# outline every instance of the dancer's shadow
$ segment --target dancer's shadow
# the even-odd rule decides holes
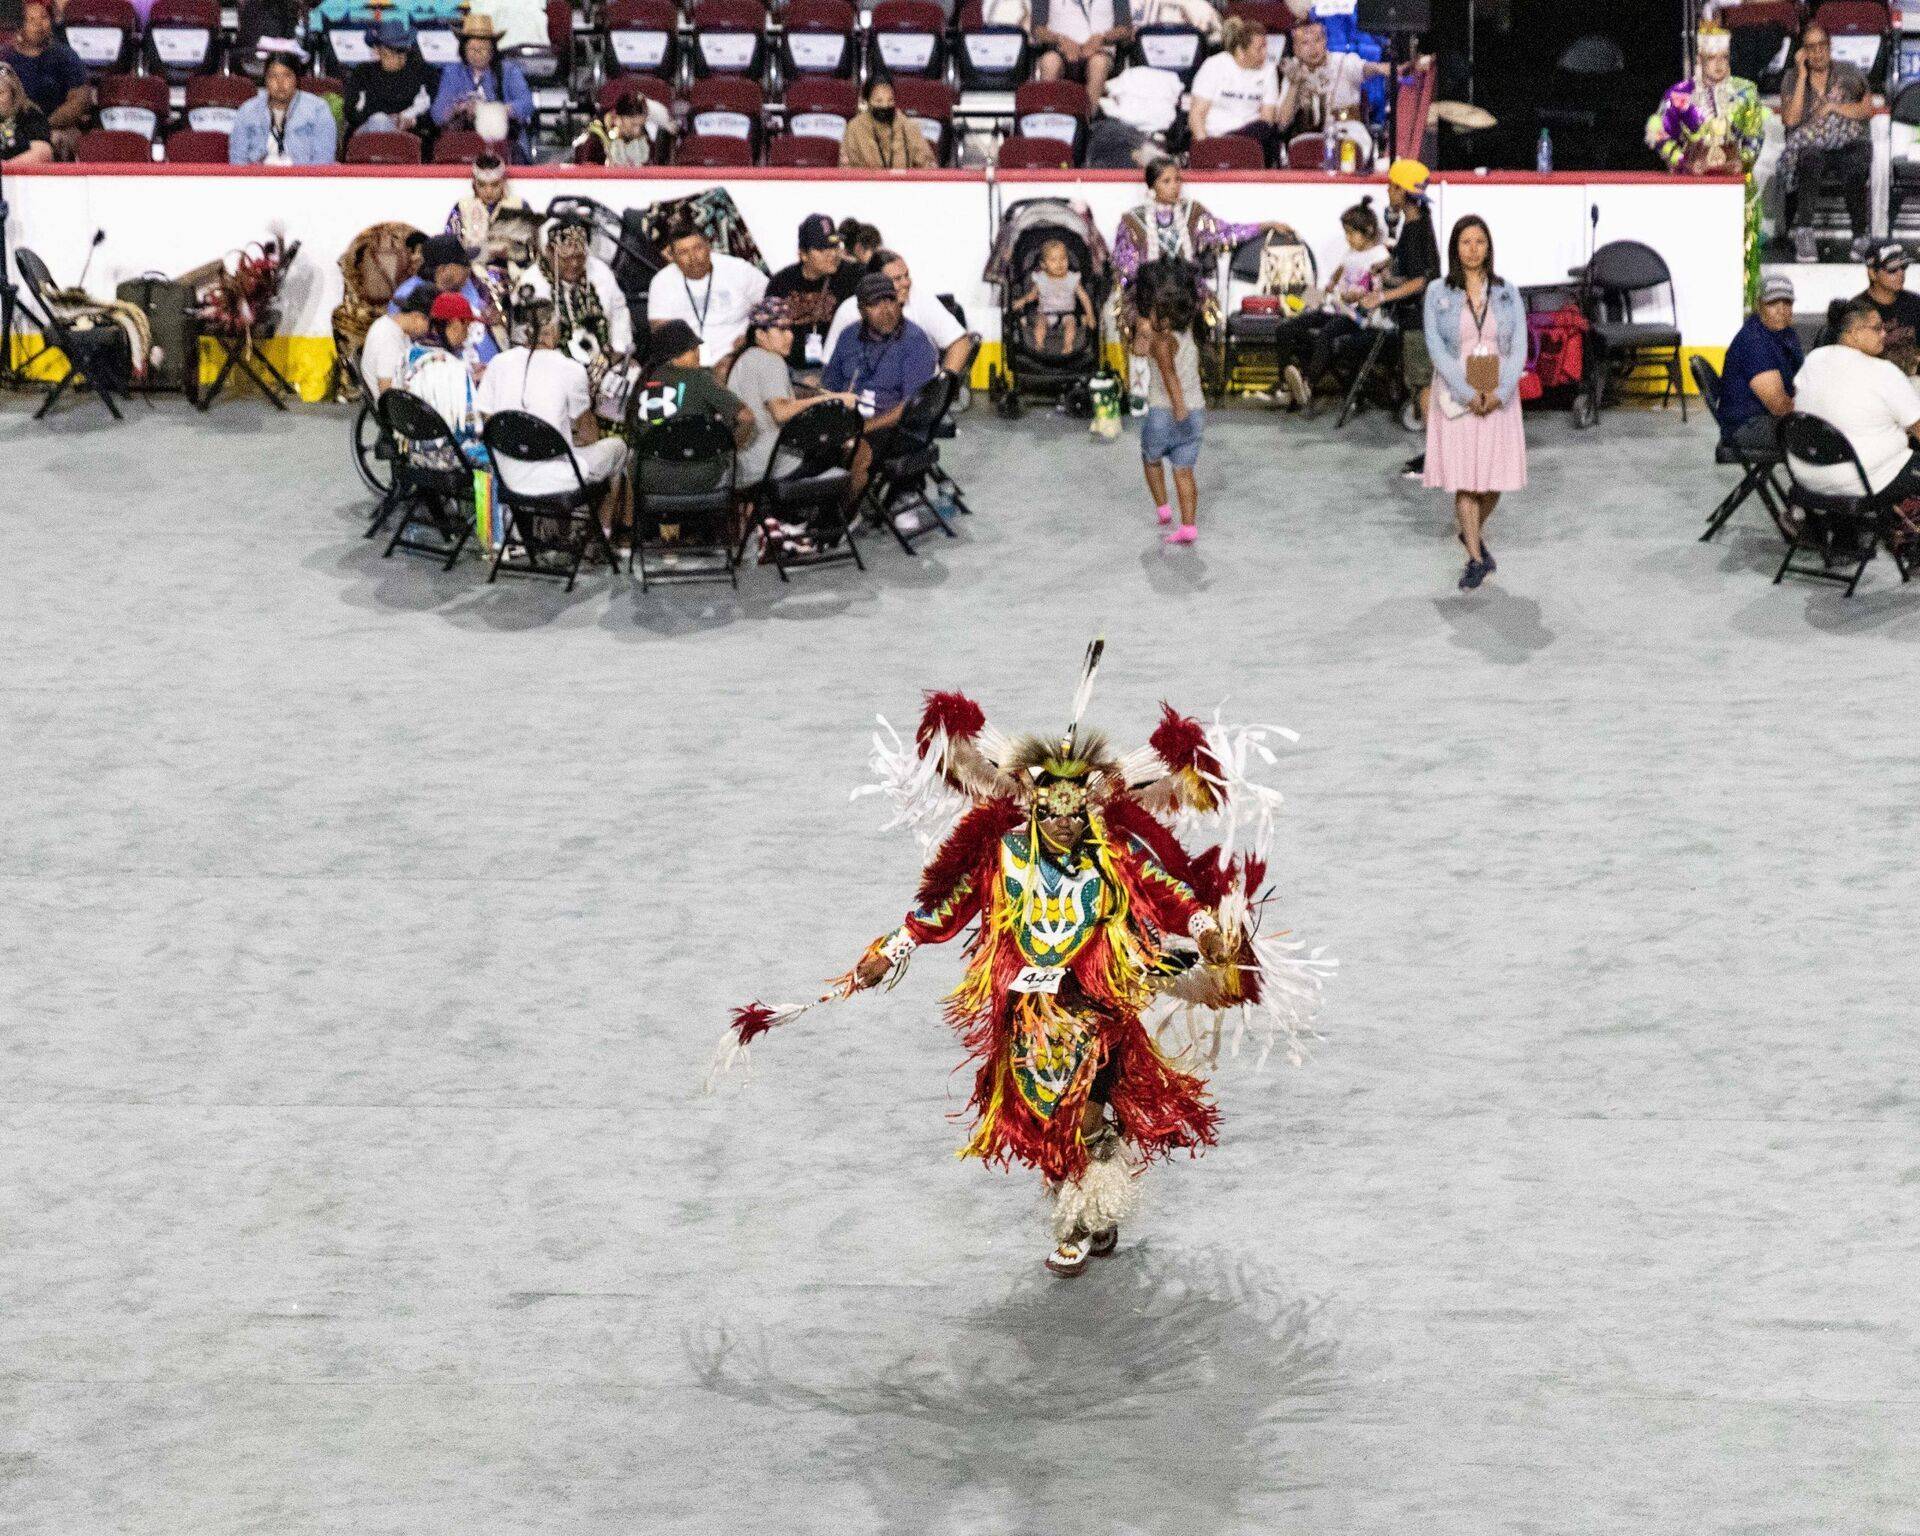
[[[1339,1382],[1339,1344],[1319,1336],[1321,1305],[1289,1295],[1259,1270],[1215,1255],[1168,1256],[1141,1249],[1101,1262],[1071,1283],[1037,1275],[1001,1299],[944,1324],[877,1314],[872,1336],[852,1349],[844,1336],[810,1350],[805,1337],[744,1338],[717,1324],[696,1332],[686,1341],[691,1369],[706,1389],[755,1407],[832,1415],[843,1426],[827,1450],[837,1473],[863,1486],[890,1529],[933,1532],[984,1530],[1111,1533],[1141,1528],[1225,1529],[1242,1515],[1250,1498],[1305,1486],[1312,1478],[1289,1463],[1280,1426],[1320,1418]]]
[[[1497,586],[1455,597],[1435,598],[1434,607],[1452,628],[1452,644],[1475,651],[1496,664],[1517,666],[1555,641],[1556,634],[1543,624],[1540,605],[1534,600],[1517,597],[1504,588]]]

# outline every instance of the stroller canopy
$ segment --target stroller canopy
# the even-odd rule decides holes
[[[1027,274],[1022,268],[1046,237],[1066,237],[1084,253],[1085,264],[1080,274],[1090,293],[1103,294],[1110,283],[1111,261],[1109,249],[1085,203],[1074,200],[1047,197],[1022,200],[1005,209],[982,279],[1004,289],[1021,281]]]

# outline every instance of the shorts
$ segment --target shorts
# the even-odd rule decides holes
[[[1426,388],[1433,380],[1434,372],[1422,327],[1416,326],[1402,329],[1402,369],[1403,381],[1409,390],[1417,391]]]
[[[1193,469],[1197,463],[1204,433],[1205,409],[1191,409],[1184,423],[1175,421],[1171,408],[1151,406],[1144,419],[1141,432],[1141,454],[1144,463],[1166,462],[1176,469]]]
[[[1088,60],[1067,61],[1062,57],[1062,78],[1085,84]],[[1110,70],[1116,61],[1116,52],[1111,46],[1100,50],[1101,55],[1106,61]],[[1060,57],[1058,49],[1050,47],[1043,47],[1037,57],[1045,57],[1049,55]]]

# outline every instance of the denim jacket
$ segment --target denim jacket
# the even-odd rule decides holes
[[[1464,403],[1474,394],[1467,384],[1460,344],[1460,318],[1466,303],[1465,291],[1438,278],[1427,285],[1424,302],[1424,333],[1434,370],[1451,394]],[[1516,286],[1501,279],[1489,289],[1489,319],[1493,321],[1500,364],[1498,399],[1503,406],[1512,398],[1526,364],[1528,348],[1528,331],[1524,304]]]

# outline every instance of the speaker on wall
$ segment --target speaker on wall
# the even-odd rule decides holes
[[[1358,0],[1355,23],[1363,31],[1387,34],[1428,31],[1431,27],[1431,0]]]

